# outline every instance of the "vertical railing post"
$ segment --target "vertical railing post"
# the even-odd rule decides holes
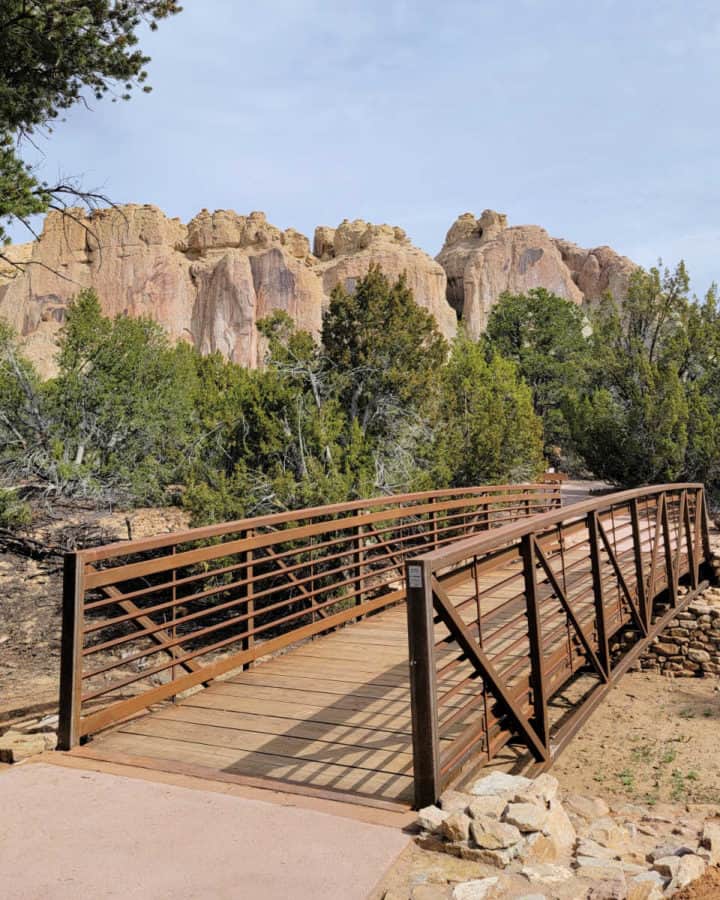
[[[610,677],[610,656],[606,622],[604,592],[601,567],[598,521],[596,511],[590,511],[587,516],[587,525],[589,537],[596,624],[596,628],[598,643],[598,657],[605,673],[606,681]]]
[[[177,616],[177,569],[172,568],[172,582],[171,597],[172,601],[171,618],[172,623],[169,633],[172,641],[175,641],[177,634],[177,629],[175,623]],[[171,680],[174,682],[176,678],[176,673],[177,667],[173,664],[171,671]],[[171,554],[174,558],[177,552],[177,545],[172,545]],[[173,660],[176,656],[177,646],[173,646],[172,651]],[[172,695],[172,701],[175,702],[177,695]]]
[[[254,612],[254,586],[253,579],[254,577],[253,552],[252,548],[248,548],[245,552],[245,557],[246,601],[245,605],[246,623],[246,636],[242,643],[244,649],[250,651],[253,649],[254,641],[254,635],[253,633],[255,621]],[[253,666],[253,660],[249,659],[242,667],[245,671]],[[249,530],[245,532],[244,538],[249,539],[254,536],[254,530]]]
[[[702,486],[699,491],[701,503],[700,502],[701,510],[700,514],[702,517],[702,539],[704,555],[704,562],[709,563],[712,555],[710,546],[709,531],[709,514],[707,506],[707,501],[705,491]]]
[[[69,750],[78,744],[80,736],[84,604],[84,565],[80,552],[65,553],[63,578],[62,628],[60,673],[59,706],[58,749]]]
[[[420,808],[437,802],[442,791],[440,764],[434,626],[434,610],[432,590],[432,572],[428,563],[418,561],[406,563],[408,644],[411,705],[414,779],[416,808]]]
[[[534,727],[543,744],[549,757],[550,753],[549,740],[549,720],[545,687],[542,633],[539,608],[535,550],[535,538],[533,534],[527,534],[522,537],[521,548],[524,566],[524,580],[527,612],[530,659],[530,685],[533,697]]]
[[[679,584],[679,580],[681,576],[682,550],[682,540],[683,530],[685,526],[685,519],[687,500],[687,492],[682,490],[680,496],[677,527],[677,545],[675,555],[674,569],[676,578],[676,584]]]
[[[644,570],[642,554],[642,537],[641,533],[638,500],[634,498],[630,504],[636,581],[636,593],[641,617],[646,630],[650,627],[650,620],[649,608],[646,595]]]
[[[666,492],[663,507],[662,517],[663,539],[665,554],[665,561],[667,585],[671,603],[673,607],[677,606],[678,600],[677,582],[675,568],[673,562],[673,550],[671,542],[671,534],[669,514],[669,505]]]
[[[687,559],[691,582],[691,586],[694,590],[698,587],[699,583],[698,551],[696,537],[696,528],[694,527],[691,512],[691,496],[688,491],[686,498],[684,513],[685,543],[688,559]],[[695,510],[697,515],[697,497],[695,494]]]
[[[365,568],[364,564],[365,556],[364,549],[363,526],[358,524],[355,529],[353,561],[355,574],[355,579],[357,583],[357,590],[355,602],[356,607],[362,605],[364,598],[364,594]]]
[[[431,529],[431,535],[430,535],[433,548],[435,550],[438,546],[439,537],[438,530],[438,520],[437,511],[435,507],[437,501],[437,497],[431,497],[429,502],[433,508],[429,516]]]

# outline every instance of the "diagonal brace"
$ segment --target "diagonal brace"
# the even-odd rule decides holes
[[[607,553],[627,601],[636,624],[643,636],[647,636],[647,629],[633,598],[619,564],[604,527],[598,516],[598,529]]]
[[[560,601],[565,611],[580,639],[587,654],[604,682],[608,682],[608,675],[597,656],[579,621],[573,611],[565,593],[560,586],[539,543],[535,540],[535,552],[546,574],[552,590]]]
[[[471,664],[503,705],[525,740],[536,760],[545,761],[549,760],[549,748],[545,747],[535,730],[503,685],[502,681],[485,652],[478,646],[460,617],[449,597],[437,579],[432,577],[432,588],[435,607],[440,618],[452,634]]]

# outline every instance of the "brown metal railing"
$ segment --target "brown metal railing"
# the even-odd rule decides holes
[[[405,599],[404,562],[409,556],[560,506],[560,485],[528,484],[491,486],[384,497],[260,517],[141,540],[113,544],[68,555],[65,560],[60,705],[60,747],[71,748],[82,737],[234,669],[250,666],[265,656]]]
[[[423,806],[436,801],[444,789],[493,759],[510,740],[530,752],[539,769],[549,766],[612,684],[701,587],[701,566],[709,557],[707,513],[702,484],[673,484],[622,492],[555,511],[419,555],[406,563],[416,805]],[[590,685],[561,714],[548,702],[581,673],[590,679]]]

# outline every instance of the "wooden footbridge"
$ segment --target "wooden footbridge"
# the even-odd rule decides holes
[[[562,508],[559,483],[494,486],[379,498],[250,519],[68,554],[65,565],[60,713],[60,747],[83,756],[378,805],[424,805],[501,757],[540,769],[549,766],[611,686],[659,632],[700,589],[709,552],[706,504],[702,484],[670,484],[613,494]]]

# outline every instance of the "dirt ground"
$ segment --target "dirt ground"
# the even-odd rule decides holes
[[[651,805],[662,803],[720,803],[720,681],[712,678],[670,678],[654,673],[629,673],[598,708],[553,767],[553,772],[565,790],[586,794],[598,794],[611,803],[623,800]]]

